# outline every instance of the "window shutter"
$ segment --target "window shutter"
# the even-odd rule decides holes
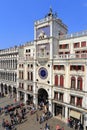
[[[82,71],[84,71],[84,66],[82,66]]]
[[[72,70],[72,66],[70,64],[70,70]]]
[[[58,76],[56,74],[55,79],[55,86],[58,86]]]
[[[60,86],[63,87],[64,85],[64,80],[62,74],[60,77]]]

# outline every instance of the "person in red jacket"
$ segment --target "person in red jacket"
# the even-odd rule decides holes
[[[60,130],[60,127],[58,123],[56,126],[56,130]]]

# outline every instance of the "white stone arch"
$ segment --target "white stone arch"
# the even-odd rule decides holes
[[[41,101],[45,103],[43,104],[47,104],[48,102],[49,95],[48,90],[44,89],[46,88],[41,87],[37,89],[39,90],[37,92],[38,98],[38,103],[42,102]]]

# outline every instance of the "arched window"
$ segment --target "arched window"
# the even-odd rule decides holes
[[[78,77],[77,82],[77,89],[82,90],[82,78],[80,77]]]
[[[60,77],[60,87],[64,87],[64,78],[62,74]]]
[[[59,76],[55,75],[55,86],[58,86],[58,77]]]
[[[30,80],[30,74],[31,73],[27,72],[27,79]]]
[[[82,98],[81,97],[77,97],[77,101],[76,105],[80,107],[82,107]]]
[[[74,88],[75,89],[76,82],[75,77],[71,77],[71,88]]]
[[[31,82],[33,79],[33,72],[31,72]]]

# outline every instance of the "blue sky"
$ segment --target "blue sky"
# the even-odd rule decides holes
[[[7,48],[12,47],[15,45],[19,45],[24,43],[28,41],[33,41],[34,37],[34,21],[44,18],[44,16],[48,13],[50,6],[52,7],[53,11],[58,13],[58,17],[62,19],[62,20],[68,27],[68,33],[72,33],[81,31],[86,30],[87,30],[87,0],[0,0],[0,49],[3,49]]]

